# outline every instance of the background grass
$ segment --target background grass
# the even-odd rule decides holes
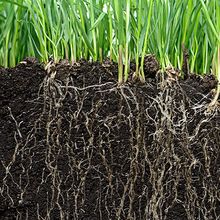
[[[108,0],[19,0],[1,0],[0,5],[0,64],[6,67],[11,66],[15,66],[19,61],[28,56],[34,56],[38,58],[42,61],[48,61],[49,57],[52,55],[56,61],[63,57],[72,61],[76,61],[81,58],[103,61],[102,60],[107,57],[119,63],[119,82],[125,81],[128,77],[129,65],[130,60],[135,60],[136,64],[136,73],[143,78],[143,57],[149,53],[155,54],[160,62],[163,69],[170,65],[181,69],[183,61],[182,48],[183,43],[189,51],[190,58],[189,62],[191,71],[202,74],[215,70],[214,66],[219,66],[219,62],[217,58],[217,50],[220,44],[220,0],[205,1],[201,0],[128,0],[124,1]],[[125,67],[123,70],[123,63]]]

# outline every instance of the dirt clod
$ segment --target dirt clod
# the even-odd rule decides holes
[[[158,72],[160,68],[160,64],[159,63],[154,55],[147,55],[146,57],[145,55],[144,62],[144,71],[145,75],[149,78],[155,78],[156,73]]]

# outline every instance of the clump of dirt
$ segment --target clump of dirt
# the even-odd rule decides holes
[[[220,115],[218,106],[208,112],[208,105],[211,101],[213,95],[212,91],[216,86],[216,81],[211,75],[204,78],[192,75],[185,80],[164,76],[158,73],[158,64],[152,56],[145,59],[145,71],[152,79],[143,84],[137,84],[131,80],[127,83],[119,86],[117,82],[117,64],[107,61],[103,63],[81,61],[72,65],[65,60],[57,64],[50,63],[45,67],[34,59],[27,59],[16,67],[9,69],[0,68],[0,176],[0,219],[90,219],[181,219],[220,219]]]
[[[150,78],[155,78],[156,73],[160,70],[160,65],[155,56],[151,55],[147,55],[144,59],[144,71],[146,76]]]

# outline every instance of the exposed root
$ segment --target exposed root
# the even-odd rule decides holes
[[[147,84],[140,87],[125,85],[119,86],[113,82],[96,84],[91,86],[82,81],[83,86],[75,85],[73,78],[69,76],[63,81],[57,78],[54,71],[45,78],[39,93],[39,100],[42,104],[42,112],[28,134],[23,134],[19,127],[21,123],[17,121],[10,109],[10,114],[16,125],[15,139],[16,145],[13,156],[7,164],[2,161],[5,171],[0,187],[0,195],[10,207],[16,209],[17,219],[104,219],[204,219],[208,220],[220,218],[219,160],[220,126],[219,112],[215,111],[207,112],[205,107],[209,99],[201,94],[196,94],[202,98],[200,103],[189,99],[180,82],[169,78],[158,79],[159,84]],[[35,191],[30,192],[30,185],[34,185]],[[39,156],[40,160],[35,160],[35,155]],[[30,195],[37,198],[32,201]],[[12,192],[12,186],[17,190]]]

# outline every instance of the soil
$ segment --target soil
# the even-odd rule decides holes
[[[64,60],[56,64],[50,62],[46,67],[34,59],[28,58],[14,68],[0,68],[0,219],[7,220],[78,219],[89,220],[126,219],[176,219],[180,220],[191,219],[220,219],[220,109],[218,104],[210,110],[209,105],[213,96],[213,90],[216,86],[216,81],[212,75],[208,75],[203,78],[196,75],[191,74],[184,79],[178,78],[180,71],[168,68],[166,73],[159,73],[159,63],[150,55],[145,61],[146,83],[130,80],[125,84],[117,85],[117,64],[107,61],[103,63],[81,61],[77,63],[71,64]],[[131,64],[131,75],[135,70],[135,65]]]

